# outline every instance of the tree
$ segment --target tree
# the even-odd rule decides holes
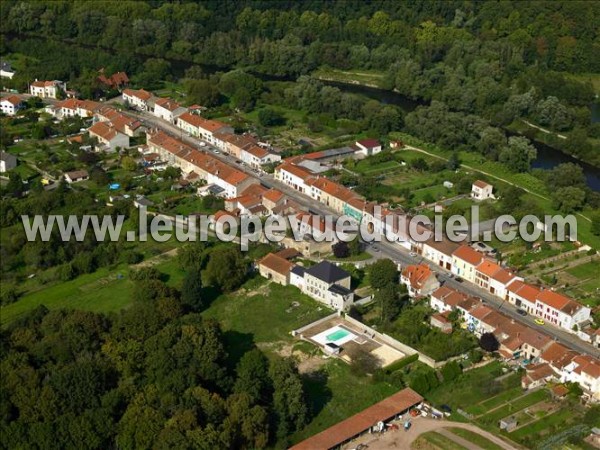
[[[259,123],[263,126],[268,127],[284,125],[286,121],[285,116],[279,112],[274,110],[270,108],[264,108],[259,111],[258,116]]]
[[[357,237],[348,243],[349,250],[351,255],[355,256],[361,254],[362,250],[362,245],[358,236]]]
[[[203,300],[203,291],[200,273],[193,271],[188,271],[183,280],[181,291],[181,302],[183,306],[194,312],[200,312],[207,306]]]
[[[575,187],[564,187],[555,191],[552,196],[553,200],[553,204],[556,208],[565,213],[571,213],[582,208],[585,202],[586,193],[583,189]]]
[[[600,236],[600,212],[595,212],[591,217],[592,224],[591,225],[591,231],[594,235],[599,236]]]
[[[457,152],[453,152],[450,156],[447,162],[446,166],[448,170],[453,170],[453,171],[459,168],[461,164],[461,162]]]
[[[220,93],[217,86],[207,79],[187,79],[184,81],[184,85],[187,95],[187,100],[191,103],[198,104],[207,107],[212,107],[218,105],[221,99]]]
[[[251,404],[268,404],[268,400],[272,389],[271,380],[269,377],[269,364],[267,359],[259,349],[254,349],[244,354],[236,368],[237,379],[233,388],[235,393],[245,393],[249,398]]]
[[[459,364],[455,361],[451,361],[442,366],[441,373],[445,382],[449,382],[459,377],[462,372],[462,369]]]
[[[380,259],[368,267],[369,280],[372,287],[377,290],[386,287],[386,286],[398,284],[398,271],[395,263],[389,259]]]
[[[562,163],[547,172],[547,183],[551,191],[554,191],[560,188],[567,187],[571,187],[586,188],[586,179],[582,168],[580,165],[572,163]]]
[[[506,164],[509,169],[515,172],[525,172],[529,170],[532,162],[537,157],[537,151],[530,143],[528,139],[521,137],[513,137],[515,136],[509,138],[508,145],[501,150],[499,157],[500,162]]]
[[[216,287],[226,292],[232,291],[239,287],[245,279],[247,272],[247,266],[242,255],[237,248],[227,247],[223,247],[214,249],[211,255],[206,268],[202,273],[202,279],[204,284]]]
[[[137,164],[135,160],[131,157],[130,156],[126,156],[122,158],[121,162],[122,168],[128,171],[133,172],[137,169]]]
[[[496,352],[499,348],[499,343],[494,334],[489,332],[487,333],[483,333],[479,340],[479,344],[482,349],[488,352]]]
[[[375,292],[374,297],[375,302],[380,305],[381,311],[381,319],[382,323],[391,322],[395,319],[400,312],[401,308],[401,304],[399,292],[399,287],[397,283],[390,283],[379,289]]]
[[[332,245],[332,247],[333,253],[336,258],[346,258],[350,256],[350,249],[348,243],[347,243],[343,241],[340,241]]]

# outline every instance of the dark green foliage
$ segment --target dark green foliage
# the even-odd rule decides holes
[[[393,284],[399,284],[399,274],[395,263],[388,259],[380,259],[368,267],[369,280],[372,287],[377,290]]]
[[[485,333],[480,337],[479,344],[482,349],[488,352],[494,352],[498,350],[499,344],[497,339],[493,333]]]

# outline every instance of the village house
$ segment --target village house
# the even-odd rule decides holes
[[[21,98],[15,95],[10,95],[1,99],[0,104],[0,111],[4,114],[10,116],[15,115],[18,111],[24,107],[24,104]]]
[[[357,141],[355,145],[358,149],[357,153],[361,154],[365,156],[371,156],[379,153],[382,149],[382,145],[378,140],[374,139],[365,139],[363,140]]]
[[[440,287],[440,284],[432,270],[425,264],[420,264],[418,265],[408,265],[402,270],[400,279],[401,283],[406,285],[410,297],[415,298],[427,296]]]
[[[203,118],[199,115],[188,112],[185,112],[178,117],[177,116],[176,125],[184,131],[192,136],[197,137],[213,145],[222,146],[221,141],[215,138],[215,134],[220,133],[233,133],[234,131],[232,127],[219,121],[210,120]]]
[[[307,184],[308,181],[313,179],[313,174],[306,169],[285,161],[275,169],[274,178],[300,192],[309,194],[310,190],[309,184]]]
[[[441,330],[442,332],[447,333],[451,333],[453,328],[452,322],[449,318],[450,311],[447,311],[443,313],[436,313],[431,315],[430,320],[430,325]]]
[[[585,396],[595,401],[600,401],[600,361],[588,355],[577,355],[561,370],[560,382],[573,382],[578,384],[583,390]]]
[[[480,201],[494,198],[493,191],[493,187],[492,185],[481,180],[476,180],[472,185],[471,197],[475,200]]]
[[[84,118],[89,118],[93,117],[96,111],[102,106],[100,103],[88,100],[81,100],[74,98],[69,98],[57,103],[52,107],[47,109],[54,117],[60,120],[67,118],[77,117]]]
[[[423,243],[422,252],[423,257],[424,257],[435,264],[447,270],[451,270],[453,263],[453,253],[457,250],[460,245],[447,239],[437,240],[432,238]]]
[[[96,151],[101,151],[114,152],[119,148],[124,149],[129,147],[129,136],[119,131],[113,126],[111,122],[100,121],[92,125],[88,130],[90,137],[98,140],[99,145],[96,146]]]
[[[36,79],[30,86],[30,95],[42,98],[50,98],[55,99],[59,98],[61,92],[64,92],[66,89],[66,83],[58,80],[48,81],[39,81]]]
[[[441,286],[430,294],[430,305],[435,311],[444,312],[451,311],[455,309],[465,300],[470,297],[468,295],[447,286]]]
[[[247,134],[237,135],[230,132],[217,132],[213,133],[213,138],[217,147],[223,151],[239,159],[241,158],[242,150],[258,145],[258,140]]]
[[[354,293],[350,290],[351,284],[351,279],[350,275],[342,269],[327,261],[321,261],[321,262],[305,270],[303,292],[317,300],[336,310],[346,310],[353,304]]]
[[[116,129],[120,132],[130,137],[134,137],[142,135],[146,131],[146,127],[138,120],[128,116],[110,107],[106,107],[96,110],[95,116],[96,120],[108,122]]]
[[[241,149],[240,154],[240,159],[251,167],[255,168],[259,168],[263,165],[276,162],[281,161],[281,156],[271,152],[257,145],[253,145],[246,148]]]
[[[258,180],[235,168],[224,163],[220,160],[209,154],[192,147],[162,131],[152,130],[147,133],[147,143],[149,152],[158,153],[163,161],[180,168],[184,174],[194,172],[209,185],[214,184],[225,190],[223,194],[226,198],[237,197],[250,185],[257,184]]]
[[[591,309],[563,295],[557,293],[549,289],[545,289],[540,291],[536,298],[536,304],[535,315],[555,325],[571,332],[576,331],[581,324],[590,320]]]
[[[89,175],[87,171],[85,170],[78,170],[74,171],[66,172],[64,174],[64,178],[67,183],[70,184],[77,182],[84,181],[89,179]]]
[[[484,259],[482,254],[476,251],[467,245],[462,245],[454,251],[452,255],[453,260],[452,263],[452,273],[472,283],[475,283],[476,275],[476,268]]]
[[[137,90],[128,89],[124,89],[122,95],[123,101],[130,106],[139,110],[146,111],[150,111],[151,109],[150,101],[153,97],[153,94],[143,89]]]
[[[265,278],[273,281],[286,287],[290,282],[290,274],[292,269],[295,265],[286,259],[274,253],[270,253],[258,261],[258,266],[260,275]]]
[[[358,194],[342,185],[323,177],[310,177],[306,180],[305,185],[310,188],[306,193],[316,200],[332,209],[341,215],[347,203],[352,199],[358,197]]]
[[[16,72],[8,61],[0,60],[0,77],[12,79]]]
[[[522,389],[534,389],[543,386],[548,382],[555,379],[555,373],[549,364],[545,363],[540,363],[538,364],[530,364],[525,367],[525,373],[522,377],[521,382]]]
[[[507,286],[508,296],[508,301],[512,304],[530,314],[535,314],[536,310],[536,299],[540,292],[538,288],[530,285],[521,280],[516,280]]]
[[[4,151],[0,151],[0,173],[5,173],[13,169],[17,166],[17,158],[13,155]]]
[[[175,120],[181,115],[188,110],[173,100],[168,98],[157,98],[154,103],[154,108],[153,113],[155,116],[171,123],[175,123]]]
[[[484,260],[475,268],[475,284],[480,287],[488,291],[492,294],[504,299],[508,299],[508,293],[507,288],[514,280],[522,280],[522,278],[516,276],[512,273],[504,269],[494,262],[488,260]]]
[[[118,72],[106,77],[104,68],[99,70],[99,75],[97,79],[99,83],[110,89],[121,89],[129,84],[129,78],[125,72]]]

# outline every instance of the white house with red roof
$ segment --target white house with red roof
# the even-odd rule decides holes
[[[281,156],[274,153],[270,152],[266,149],[260,146],[256,145],[252,145],[245,148],[241,149],[240,154],[240,159],[245,163],[254,168],[259,168],[264,165],[275,162],[281,161]]]
[[[222,146],[222,142],[214,136],[219,133],[233,133],[234,131],[231,126],[218,121],[206,119],[197,114],[193,114],[189,112],[185,112],[176,118],[176,126],[180,128],[187,133],[193,136],[200,138],[213,145]]]
[[[596,401],[600,401],[600,361],[588,355],[576,355],[561,371],[561,381],[565,381],[577,383],[583,388],[584,394]]]
[[[494,262],[488,260],[484,260],[475,268],[475,284],[482,288],[487,290],[492,294],[503,299],[508,299],[508,286],[516,280],[521,280],[523,279],[504,269]]]
[[[508,296],[508,301],[512,304],[530,314],[535,314],[536,308],[536,299],[540,292],[538,288],[528,284],[521,280],[516,280],[507,286]]]
[[[24,107],[24,104],[21,98],[15,95],[11,95],[7,97],[3,97],[0,101],[0,111],[4,114],[10,116],[15,115],[18,111]]]
[[[575,326],[579,327],[583,323],[590,320],[591,309],[563,295],[557,293],[549,289],[545,289],[540,291],[536,298],[536,306],[535,315],[552,324],[565,330],[572,331]]]
[[[471,197],[475,200],[479,201],[489,199],[495,198],[493,194],[493,185],[490,184],[481,180],[476,180],[472,185]]]
[[[422,255],[427,259],[447,270],[451,270],[453,262],[453,254],[460,246],[460,244],[453,242],[448,239],[436,240],[434,237],[423,243]]]
[[[132,89],[124,89],[122,93],[122,99],[128,104],[132,107],[136,108],[143,111],[150,110],[149,102],[153,98],[153,94],[143,89],[136,90]]]
[[[420,264],[416,265],[408,265],[402,270],[400,279],[401,283],[406,285],[410,297],[421,297],[426,296],[437,290],[440,286],[440,284],[432,270],[425,264]]]
[[[175,123],[175,119],[187,111],[187,108],[183,107],[178,103],[171,99],[167,98],[157,98],[154,103],[154,108],[153,113],[155,116],[160,118],[171,123]]]
[[[66,83],[58,80],[44,81],[39,81],[36,79],[30,86],[30,95],[42,98],[50,98],[57,99],[61,91],[66,91]]]
[[[284,183],[296,190],[310,195],[311,187],[307,182],[314,179],[314,175],[309,170],[286,161],[285,161],[276,168],[274,173],[275,179]]]
[[[129,136],[121,132],[110,122],[99,121],[92,125],[88,130],[90,137],[97,139],[99,144],[96,148],[99,151],[107,151],[114,152],[119,148],[124,149],[129,147]]]
[[[382,151],[382,145],[378,140],[374,139],[362,139],[364,140],[357,141],[355,145],[356,145],[357,149],[357,153],[361,154],[365,156],[369,156],[377,154]]]

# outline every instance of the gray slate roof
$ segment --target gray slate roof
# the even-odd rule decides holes
[[[323,261],[307,269],[305,272],[321,280],[330,284],[346,278],[350,276],[347,272],[335,265],[327,261]]]

